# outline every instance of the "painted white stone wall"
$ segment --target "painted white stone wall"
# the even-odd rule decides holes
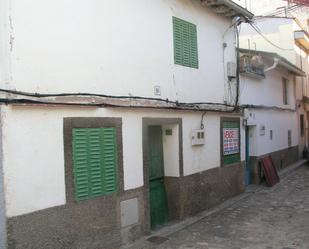
[[[8,80],[1,79],[0,86],[4,86],[7,80],[10,88],[33,92],[88,92],[118,95],[137,95],[154,97],[154,86],[161,86],[161,97],[184,102],[194,102],[199,101],[222,102],[224,98],[224,92],[225,74],[222,60],[224,52],[225,61],[235,61],[235,49],[233,29],[227,30],[233,20],[229,18],[221,17],[202,6],[199,0],[165,0],[148,1],[140,0],[122,1],[94,0],[86,1],[56,0],[52,1],[42,0],[32,0],[25,2],[11,0],[7,9],[9,20],[5,19],[10,26],[8,30],[13,39],[8,57],[10,67]],[[174,15],[197,25],[199,64],[199,70],[175,65],[173,51],[173,30],[172,19]],[[223,41],[227,43],[227,48],[223,49]]]
[[[292,142],[291,146],[298,146],[298,131],[297,114],[293,112],[294,113],[271,110],[248,110],[253,115],[255,122],[255,126],[251,128],[250,133],[250,145],[252,145],[250,148],[250,156],[259,156],[284,149],[288,148],[288,130],[291,130],[292,134]],[[265,134],[262,136],[261,129],[262,126],[265,126]],[[270,130],[274,131],[273,132],[273,137],[274,138],[270,139]]]
[[[0,249],[5,249],[7,244],[6,243],[7,236],[6,229],[6,211],[5,202],[4,183],[3,165],[3,161],[1,159],[0,162]],[[2,145],[2,140],[0,140],[0,158],[4,157],[3,156]],[[0,137],[2,137],[2,125],[0,128]],[[0,116],[0,120],[2,120],[1,117],[1,113]],[[2,121],[0,121],[0,126],[2,123]]]
[[[6,86],[6,82],[10,79],[8,79],[9,72],[8,74],[9,68],[9,39],[10,41],[9,32],[10,27],[9,22],[9,15],[7,11],[6,11],[9,7],[9,1],[0,1],[0,59],[0,79],[1,85]],[[7,235],[6,226],[6,218],[4,188],[3,164],[2,157],[2,141],[0,141],[0,199],[0,249],[6,249],[7,247],[6,239]],[[2,130],[0,127],[0,140],[2,136]],[[0,123],[2,123],[2,119],[0,114]]]
[[[255,49],[269,52],[273,52],[278,54],[282,56],[300,68],[309,75],[309,65],[308,54],[296,45],[294,37],[294,31],[301,30],[303,29],[297,22],[290,18],[262,18],[264,19],[257,20],[256,24],[267,38],[275,44],[287,50],[283,50],[275,47],[268,42],[257,33],[250,25],[246,24],[242,24],[240,43],[240,47],[245,48],[250,48],[253,50]],[[296,99],[301,100],[304,95],[307,96],[309,95],[308,84],[308,77],[304,78],[300,77],[296,77]]]
[[[304,29],[296,21],[290,18],[264,18],[256,21],[256,24],[267,38],[281,47],[287,49],[293,49],[289,51],[276,48],[266,41],[259,35],[248,25],[243,25],[241,35],[241,47],[248,48],[248,41],[250,39],[251,49],[255,48],[254,44],[256,44],[257,50],[261,50],[265,51],[278,53],[300,68],[308,75],[309,73],[309,65],[308,54],[302,50],[299,46],[296,45],[294,38],[294,31],[300,30]],[[297,106],[297,114],[294,118],[298,129],[295,134],[298,134],[299,148],[299,155],[301,156],[303,150],[306,145],[308,145],[308,128],[305,129],[305,135],[301,137],[300,130],[300,114],[304,115],[305,123],[307,122],[307,116],[304,107],[301,103],[303,96],[309,96],[309,91],[308,86],[309,82],[308,77],[295,77],[295,80],[290,79],[290,83],[295,81],[295,86],[293,92],[296,99],[295,105],[292,105],[293,108]],[[255,93],[254,91],[261,93],[262,89],[265,92],[260,96],[261,100],[267,99],[272,93],[273,87],[274,75],[268,73],[267,81],[269,78],[271,87],[268,92],[266,85],[259,88],[257,83],[250,86],[250,92],[248,89],[247,101],[257,102],[259,100],[253,96]],[[276,99],[281,95],[274,95]],[[257,5],[263,3],[255,3]],[[305,128],[309,126],[305,124]],[[282,81],[279,78],[278,81]],[[269,101],[273,101],[270,98]]]
[[[283,108],[295,109],[295,100],[294,79],[293,75],[288,73],[283,68],[278,68],[265,73],[267,74],[265,79],[255,79],[250,77],[242,76],[240,82],[240,103],[245,105],[248,104],[270,106],[275,106]],[[283,105],[283,82],[282,78],[288,79],[288,105]],[[266,67],[270,66],[270,64],[266,64]]]
[[[173,125],[164,125],[162,126],[163,134],[163,144],[164,166],[164,174],[165,176],[174,177],[178,177],[180,176],[179,167],[179,127],[178,123]],[[167,130],[171,130],[172,134],[167,136],[166,131]]]
[[[260,35],[248,24],[242,24],[240,36],[240,47],[245,48],[255,49],[265,51],[277,53],[296,65],[298,57],[296,51],[297,47],[295,46],[294,35],[294,20],[285,18],[263,18],[255,21],[255,25],[259,28],[265,37],[275,44],[286,50],[279,49],[268,42]],[[248,40],[250,41],[250,46],[248,41]]]
[[[142,121],[142,117],[183,118],[183,153],[184,175],[188,175],[220,166],[220,116],[216,114],[206,114],[204,119],[206,138],[205,146],[191,147],[191,130],[199,127],[202,113],[174,112],[116,110],[89,108],[58,108],[36,107],[14,107],[8,106],[3,108],[3,133],[4,169],[6,192],[7,217],[11,217],[58,205],[66,204],[65,193],[64,158],[63,135],[63,117],[122,117],[123,127],[123,146],[124,186],[125,190],[133,189],[143,185]],[[244,160],[244,148],[242,148],[242,160]],[[242,129],[242,137],[244,140],[244,134]]]
[[[159,0],[153,1],[135,0],[118,2],[105,0],[74,1],[70,0],[32,0],[25,2],[14,0],[1,0],[0,5],[1,20],[0,37],[0,87],[30,92],[52,93],[73,92],[87,92],[116,95],[134,95],[166,98],[183,102],[223,102],[226,88],[226,62],[235,60],[234,30],[229,28],[232,22],[230,18],[222,17],[201,6],[200,0]],[[65,204],[64,152],[63,147],[63,117],[123,117],[123,141],[124,185],[125,190],[133,189],[143,185],[142,132],[142,117],[174,117],[183,119],[183,152],[184,174],[188,175],[220,166],[220,116],[216,114],[207,114],[205,118],[206,144],[200,147],[191,148],[191,130],[199,127],[202,113],[179,112],[115,110],[90,108],[9,107],[3,107],[2,115],[4,136],[3,140],[4,152],[3,162],[5,181],[7,216],[11,217],[54,206]],[[188,68],[174,64],[172,16],[191,22],[197,26],[199,69]],[[172,162],[178,158],[169,158],[167,174],[178,175]],[[161,86],[161,96],[154,96],[154,86]],[[228,47],[223,48],[224,41]]]
[[[291,130],[292,134],[292,146],[295,146],[299,144],[299,129],[298,115],[296,111],[295,88],[294,76],[281,68],[277,68],[266,73],[266,78],[261,80],[243,76],[241,78],[240,93],[241,91],[240,100],[241,104],[264,105],[269,107],[273,106],[295,110],[293,111],[259,109],[249,109],[245,111],[245,116],[250,127],[250,156],[260,156],[269,153],[288,148],[288,130]],[[283,86],[282,79],[283,77],[289,80],[288,85],[288,105],[283,105]],[[270,130],[273,130],[273,140],[270,139]],[[265,129],[265,134],[263,135],[261,130],[264,125]]]

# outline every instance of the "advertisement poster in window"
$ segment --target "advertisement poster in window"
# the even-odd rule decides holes
[[[239,128],[223,128],[223,155],[225,156],[229,155],[238,154],[239,152]]]

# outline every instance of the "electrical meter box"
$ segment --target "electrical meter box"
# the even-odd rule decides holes
[[[192,146],[204,145],[205,141],[205,131],[200,129],[198,130],[192,130],[191,135],[192,142]]]
[[[228,62],[227,65],[227,74],[228,78],[236,78],[236,72],[237,74],[236,69],[236,63],[232,62]]]

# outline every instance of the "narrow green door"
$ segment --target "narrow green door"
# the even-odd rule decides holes
[[[150,198],[150,209],[151,223],[151,227],[154,228],[165,223],[168,219],[168,211],[166,194],[164,182],[164,173],[163,150],[162,131],[161,126],[149,126],[148,134],[149,144],[149,176]]]
[[[245,184],[246,186],[250,185],[251,176],[250,159],[250,152],[249,154],[250,148],[250,139],[249,134],[250,136],[249,129],[250,129],[249,126],[246,126],[246,134],[245,132],[246,140],[246,155],[245,172]]]

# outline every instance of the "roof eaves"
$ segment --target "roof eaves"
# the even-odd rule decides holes
[[[230,0],[201,0],[202,4],[210,8],[211,9],[216,13],[220,15],[224,15],[230,17],[241,16],[251,19],[254,17],[254,14],[249,11],[236,3]]]

